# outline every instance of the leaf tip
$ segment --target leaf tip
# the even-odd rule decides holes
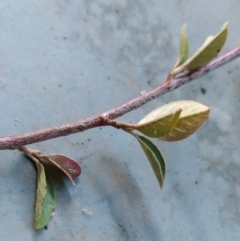
[[[182,31],[186,32],[187,24],[184,24],[181,29],[181,31]]]
[[[229,22],[225,22],[227,23],[224,23],[223,28],[228,28],[228,26]]]

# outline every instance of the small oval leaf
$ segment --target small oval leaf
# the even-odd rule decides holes
[[[56,200],[55,191],[53,186],[51,182],[47,177],[46,179],[46,192],[43,203],[40,205],[42,206],[40,215],[36,216],[35,217],[34,229],[40,229],[44,227],[48,223],[56,206]]]
[[[208,63],[218,55],[222,48],[227,38],[228,34],[228,29],[226,23],[221,30],[217,35],[208,37],[201,48],[183,65],[182,69],[190,71],[198,68],[207,64]]]
[[[165,174],[166,169],[165,166],[165,162],[159,150],[158,149],[151,141],[144,137],[139,135],[134,134],[135,138],[136,137],[145,153],[153,170],[161,188],[163,187]]]
[[[152,138],[161,138],[165,136],[172,131],[172,130],[176,124],[179,118],[181,113],[181,109],[168,109],[164,107],[166,106],[163,106],[151,112],[146,116],[136,125],[136,129],[145,135]]]
[[[180,34],[180,38],[179,51],[178,58],[176,63],[174,67],[174,69],[179,66],[186,62],[187,59],[189,54],[189,44],[188,39],[186,33],[186,25],[184,25],[181,30]]]
[[[34,227],[36,228],[37,224],[42,212],[44,199],[47,191],[46,188],[47,184],[46,183],[46,178],[44,169],[43,165],[39,162],[35,162],[36,167],[37,171],[37,185],[36,196],[35,213]]]
[[[165,107],[171,109],[181,108],[181,114],[178,121],[172,131],[167,135],[159,139],[166,141],[170,141],[170,142],[184,139],[196,132],[205,121],[208,117],[210,110],[207,106],[201,104],[193,101],[178,101],[170,103]]]
[[[61,155],[38,155],[38,157],[39,159],[52,164],[64,172],[69,178],[74,185],[75,185],[73,178],[79,176],[81,173],[81,168],[79,164],[73,160],[65,156]]]

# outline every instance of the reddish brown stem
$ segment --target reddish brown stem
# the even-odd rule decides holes
[[[44,129],[37,131],[23,134],[19,135],[9,136],[0,138],[0,150],[9,149],[17,149],[22,146],[43,141],[55,138],[57,137],[69,135],[75,133],[80,132],[96,127],[108,125],[111,124],[106,121],[108,119],[114,119],[123,115],[139,107],[156,98],[181,86],[193,80],[203,76],[214,69],[218,68],[240,56],[240,47],[238,47],[224,55],[215,59],[208,64],[196,70],[178,77],[171,79],[169,79],[155,88],[149,91],[144,94],[133,99],[121,105],[103,113],[96,115],[90,117],[79,121],[56,127]]]

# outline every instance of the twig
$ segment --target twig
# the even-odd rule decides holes
[[[101,126],[110,125],[110,122],[106,121],[108,119],[114,119],[123,115],[139,107],[156,98],[181,86],[193,80],[203,76],[209,72],[224,65],[229,62],[240,56],[240,47],[238,47],[222,56],[215,59],[208,64],[198,69],[191,72],[175,78],[168,78],[165,82],[153,89],[140,96],[137,97],[121,105],[101,114],[92,116],[88,118],[80,120],[79,121],[51,128],[44,129],[37,131],[29,133],[18,135],[9,136],[0,138],[0,150],[11,149],[17,149],[22,146],[43,141],[51,139],[62,136],[66,136],[75,133],[84,131],[92,128]]]

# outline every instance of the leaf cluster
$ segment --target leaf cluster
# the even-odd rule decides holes
[[[215,36],[211,36],[207,37],[207,38],[203,44],[196,52],[193,56],[188,59],[189,51],[189,42],[186,33],[186,26],[183,26],[181,30],[180,37],[179,51],[178,58],[171,72],[171,75],[174,76],[182,72],[187,71],[192,71],[201,67],[207,64],[213,59],[218,56],[219,53],[224,45],[228,35],[228,29],[227,24],[224,24],[222,28]]]
[[[134,125],[125,123],[119,123],[118,126],[127,132],[131,134],[137,139],[141,146],[152,168],[161,188],[163,187],[165,174],[166,170],[166,165],[163,157],[161,153],[157,147],[147,138],[145,136],[152,138],[163,141],[172,142],[182,140],[188,137],[197,131],[200,127],[205,121],[208,117],[210,110],[207,106],[201,104],[190,100],[184,101],[178,101],[167,104],[160,107],[154,110],[144,117],[139,123]],[[138,135],[134,130],[140,132],[146,136]]]
[[[158,108],[147,115],[136,125],[129,125],[129,128],[126,123],[120,124],[120,127],[131,134],[137,139],[148,159],[158,181],[161,188],[163,187],[166,170],[165,162],[159,150],[150,140],[143,136],[134,133],[133,130],[137,130],[146,136],[155,139],[169,142],[178,141],[186,138],[193,134],[205,121],[208,117],[210,111],[208,107],[196,102],[190,101],[177,101]],[[207,64],[219,54],[227,38],[228,32],[227,24],[224,24],[221,30],[214,36],[209,36],[193,56],[189,58],[189,42],[186,33],[186,26],[182,27],[180,35],[179,54],[176,62],[169,76],[176,76],[176,75],[186,71],[193,71]]]
[[[53,166],[59,169],[64,172],[75,186],[73,178],[79,176],[81,172],[81,168],[78,163],[71,159],[65,156],[61,155],[43,155],[38,151],[32,151],[25,147],[25,153],[29,158],[35,165],[37,173],[37,178],[36,199],[35,208],[34,229],[40,229],[47,225],[55,208],[56,204],[56,197],[54,187],[51,181],[49,176],[47,176],[45,171],[45,167],[49,165]]]

